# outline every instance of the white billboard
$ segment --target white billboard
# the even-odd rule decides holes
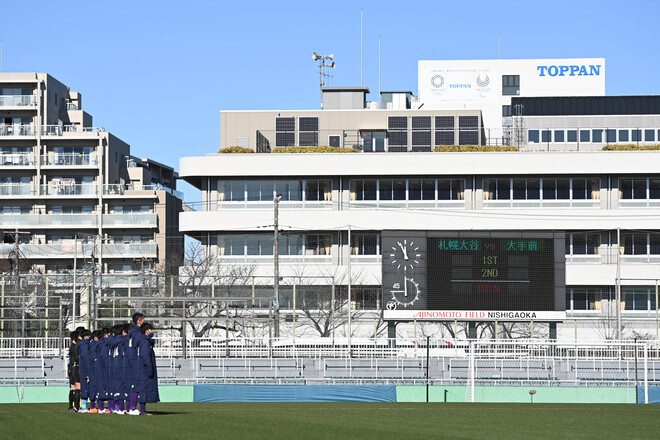
[[[431,67],[425,69],[420,82],[420,97],[422,102],[465,103],[496,103],[501,92],[501,81],[497,67]]]

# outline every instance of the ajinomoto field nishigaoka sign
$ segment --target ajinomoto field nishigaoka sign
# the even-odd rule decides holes
[[[392,320],[432,320],[527,321],[531,320],[558,321],[565,319],[565,261],[564,250],[565,236],[564,232],[505,231],[421,231],[385,230],[382,237],[383,317]]]

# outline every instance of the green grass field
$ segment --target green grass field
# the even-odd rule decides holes
[[[427,439],[444,438],[467,439],[647,439],[660,437],[660,405],[576,404],[522,404],[372,403],[170,403],[149,406],[155,416],[149,417],[67,413],[65,404],[0,404],[0,437],[4,439],[42,439],[46,440],[88,438],[198,439],[344,439]]]

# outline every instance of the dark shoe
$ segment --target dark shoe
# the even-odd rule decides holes
[[[71,412],[75,412],[79,411],[75,408],[72,407],[67,409],[69,410],[67,411]]]

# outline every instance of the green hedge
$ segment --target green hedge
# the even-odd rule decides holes
[[[624,145],[609,145],[603,146],[602,151],[643,151],[660,150],[660,145],[656,144],[657,145],[652,145],[642,146],[631,144]]]
[[[255,153],[252,149],[244,147],[238,146],[231,146],[220,150],[219,149],[219,153]]]
[[[284,147],[276,148],[271,151],[274,153],[354,153],[357,151],[351,148],[344,148],[325,146],[307,147],[293,146],[291,147]]]
[[[443,145],[435,147],[434,152],[503,152],[518,151],[517,147],[513,146],[490,146],[468,145]]]

